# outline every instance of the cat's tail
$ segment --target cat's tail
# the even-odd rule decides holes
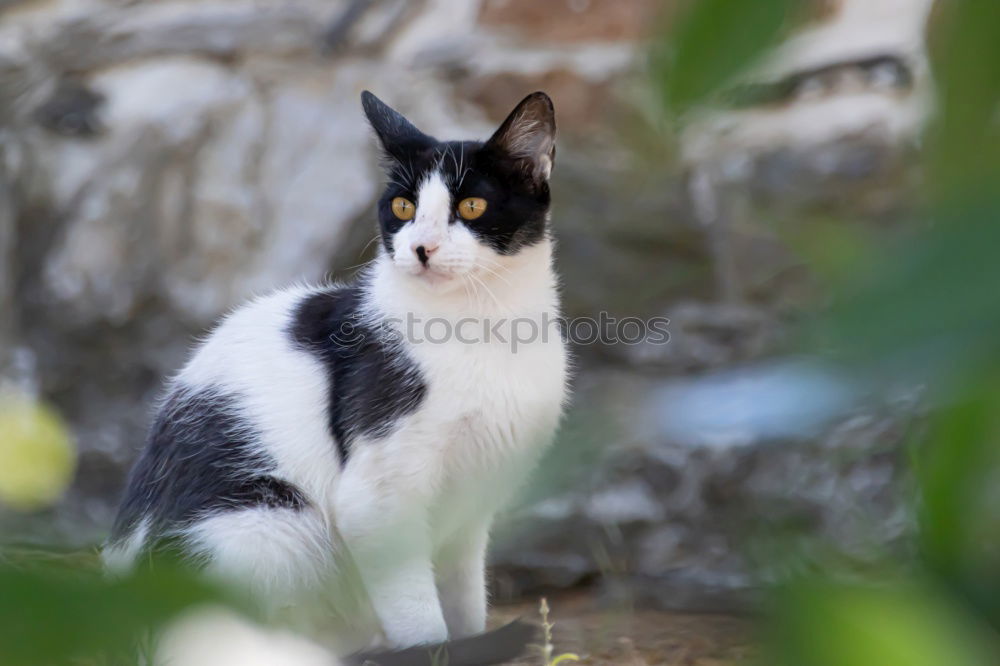
[[[462,639],[436,644],[420,646],[394,651],[358,653],[342,660],[343,666],[435,666],[445,664],[449,666],[487,666],[505,663],[521,657],[537,638],[537,627],[520,620],[516,620],[498,629]]]

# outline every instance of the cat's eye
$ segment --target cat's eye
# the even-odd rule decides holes
[[[479,218],[485,211],[487,207],[487,203],[485,199],[477,197],[471,197],[462,200],[458,206],[459,215],[464,219],[469,220],[473,220]]]
[[[411,220],[415,214],[415,205],[410,201],[403,197],[395,197],[391,203],[391,208],[393,213],[398,219],[406,221]]]

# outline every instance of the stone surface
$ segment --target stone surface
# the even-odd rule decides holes
[[[544,3],[539,3],[532,0],[486,0],[482,6],[479,21],[487,26],[505,28],[517,38],[538,41],[566,42],[635,40],[649,36],[651,28],[665,6],[653,0],[635,0],[631,2],[619,2],[615,0],[554,0]]]
[[[770,380],[747,375],[724,387],[699,387],[699,379],[668,381],[615,372],[588,375],[575,398],[590,414],[572,417],[521,506],[500,527],[493,556],[497,597],[514,598],[540,590],[568,587],[600,578],[608,595],[665,608],[714,610],[751,607],[759,588],[786,573],[821,563],[827,555],[822,543],[835,543],[844,557],[855,558],[859,566],[875,561],[887,548],[902,550],[913,523],[906,501],[903,447],[919,407],[912,394],[877,403],[847,405],[789,431],[787,416],[774,411],[774,423],[759,420],[760,411],[742,407],[740,401],[781,401]],[[679,410],[694,411],[707,399],[705,410],[743,411],[749,416],[726,423],[711,418],[699,428],[681,429],[671,422]],[[803,381],[788,388],[810,391]]]

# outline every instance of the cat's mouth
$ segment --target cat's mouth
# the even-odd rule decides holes
[[[434,286],[447,284],[455,280],[458,276],[455,272],[442,267],[436,266],[432,263],[427,265],[419,265],[415,266],[409,271],[412,276],[424,283]]]

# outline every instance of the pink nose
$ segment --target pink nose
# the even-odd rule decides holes
[[[431,254],[438,249],[438,246],[426,243],[417,245],[412,248],[422,265],[427,266]]]

